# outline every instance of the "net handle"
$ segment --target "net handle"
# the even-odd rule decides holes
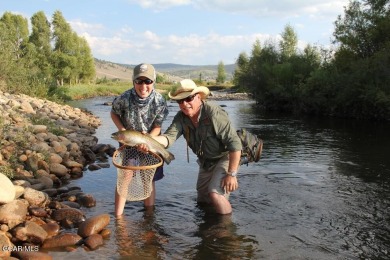
[[[144,170],[157,168],[163,164],[163,159],[157,154],[153,152],[150,151],[146,152],[159,160],[160,161],[156,164],[143,166],[124,166],[116,164],[114,159],[113,162],[114,166],[121,169],[136,170]],[[115,158],[117,154],[121,152],[122,150],[126,148],[126,145],[123,145],[113,153],[113,158]]]

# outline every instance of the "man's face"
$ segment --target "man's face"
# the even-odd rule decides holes
[[[193,95],[181,100],[178,100],[179,106],[182,112],[186,115],[190,117],[192,117],[197,114],[199,110],[202,103],[201,100],[200,95],[196,94],[194,95]]]

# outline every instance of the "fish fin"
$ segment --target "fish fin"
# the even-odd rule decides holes
[[[175,159],[174,155],[170,152],[168,150],[168,156],[164,156],[163,158],[166,163],[169,164],[170,164],[171,161]]]

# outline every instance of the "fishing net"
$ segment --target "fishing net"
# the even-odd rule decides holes
[[[123,146],[116,150],[113,156],[113,163],[117,170],[117,191],[120,196],[125,198],[129,201],[138,201],[143,200],[149,197],[153,189],[152,182],[157,167],[162,165],[163,161],[161,157],[152,152],[145,153],[138,151],[135,147]]]

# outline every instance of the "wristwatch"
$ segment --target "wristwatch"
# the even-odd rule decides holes
[[[233,171],[231,172],[227,172],[227,175],[229,175],[233,177],[236,177],[237,175],[237,171]]]

